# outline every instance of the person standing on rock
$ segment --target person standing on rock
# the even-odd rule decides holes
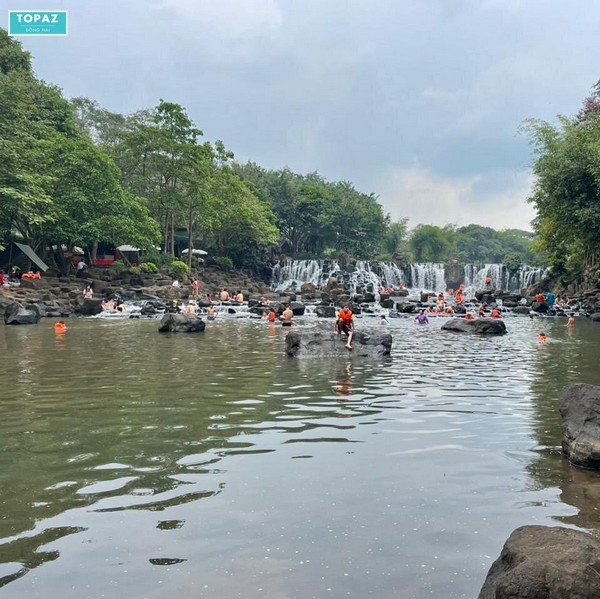
[[[176,279],[172,281],[171,288],[172,297],[175,298],[179,298],[180,282]]]
[[[192,284],[192,296],[194,299],[198,299],[199,295],[199,285],[198,280],[194,277]]]
[[[347,341],[346,346],[348,349],[352,349],[352,340],[354,333],[354,316],[352,312],[346,304],[340,311],[338,315],[338,319],[337,323],[339,332],[344,335],[347,335]]]

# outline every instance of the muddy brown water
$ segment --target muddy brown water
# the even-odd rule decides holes
[[[569,525],[599,531],[600,475],[573,469],[561,458],[557,394],[568,381],[600,384],[598,324],[582,321],[570,332],[562,319],[507,319],[509,334],[501,338],[481,338],[440,331],[441,319],[421,328],[410,319],[392,320],[393,356],[378,362],[289,359],[284,352],[284,329],[245,319],[210,323],[202,335],[158,335],[156,321],[87,319],[69,320],[66,334],[56,334],[49,319],[36,326],[0,327],[0,596],[10,598],[208,598],[476,597],[489,567],[512,529],[525,524]],[[303,327],[331,326],[307,317]],[[359,327],[376,329],[376,320],[361,319]],[[536,341],[541,328],[550,335],[547,344]]]

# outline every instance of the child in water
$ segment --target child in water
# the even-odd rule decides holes
[[[574,327],[575,325],[575,318],[573,313],[571,313],[567,321],[567,326],[570,327]]]
[[[544,332],[540,332],[538,335],[538,341],[542,343],[545,343],[547,340],[547,336]]]

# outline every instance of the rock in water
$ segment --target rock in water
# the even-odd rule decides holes
[[[461,332],[467,332],[491,335],[501,335],[506,333],[506,326],[503,320],[490,318],[481,318],[469,320],[458,318],[453,318],[444,323],[441,328],[445,330]]]
[[[38,324],[40,317],[40,313],[38,308],[26,309],[18,302],[12,302],[5,308],[4,317],[4,321],[6,325],[31,324]]]
[[[594,599],[600,597],[600,540],[590,534],[562,527],[524,526],[513,531],[503,548],[500,557],[492,564],[478,599],[563,599],[567,598]]]
[[[103,309],[102,306],[102,298],[80,298],[80,306],[79,310],[80,314],[85,315],[95,315],[101,313]]]
[[[203,332],[206,325],[204,321],[194,314],[177,314],[167,313],[162,318],[159,325],[159,332]]]
[[[341,357],[355,356],[376,358],[389,355],[391,351],[392,337],[389,333],[378,333],[373,336],[358,330],[354,335],[352,341],[353,352],[349,352],[346,347],[347,337],[329,331],[312,331],[292,330],[286,335],[286,352],[289,356],[302,358],[307,357],[330,357],[334,358]]]
[[[559,410],[562,417],[563,431],[562,448],[565,455],[572,464],[585,468],[600,469],[600,387],[588,384],[573,384],[565,387],[561,392],[559,399]]]

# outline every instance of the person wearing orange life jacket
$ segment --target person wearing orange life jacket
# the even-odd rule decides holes
[[[64,321],[60,321],[54,324],[54,331],[58,333],[66,331],[67,329],[66,325]]]
[[[494,307],[491,312],[491,317],[494,318],[502,318],[502,316],[500,310],[496,307]]]
[[[276,312],[274,308],[271,308],[268,314],[267,318],[269,323],[275,323],[276,319]]]
[[[354,331],[354,316],[352,312],[346,304],[338,314],[338,318],[336,324],[338,332],[344,335],[348,336],[346,346],[349,349],[353,349],[351,344]]]

